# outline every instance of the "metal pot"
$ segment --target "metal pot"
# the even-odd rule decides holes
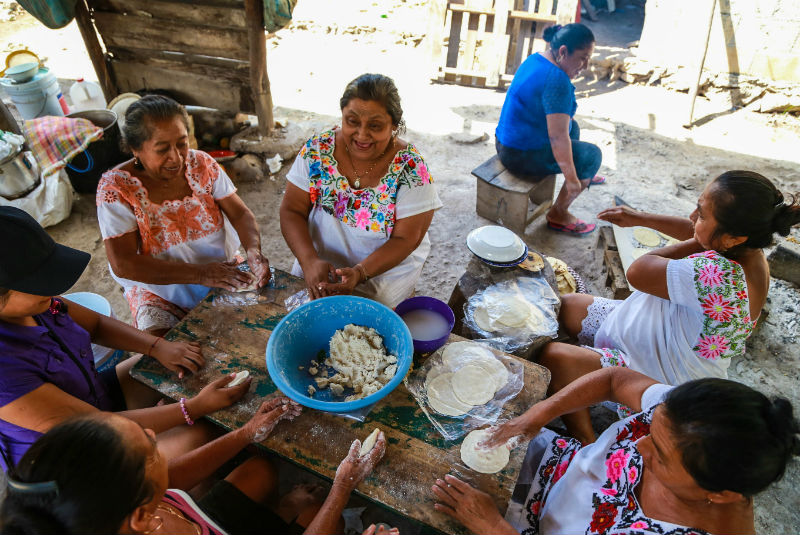
[[[21,197],[27,194],[36,188],[40,181],[38,165],[33,155],[30,151],[24,151],[19,150],[16,154],[10,155],[0,161],[0,195],[8,199],[13,199]]]

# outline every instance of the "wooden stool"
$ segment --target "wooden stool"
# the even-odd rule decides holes
[[[514,175],[503,166],[496,154],[494,156],[473,170],[472,174],[477,178],[476,210],[478,215],[496,222],[522,235],[530,222],[546,212],[553,203],[555,191],[555,175],[548,175],[535,181],[522,179]]]

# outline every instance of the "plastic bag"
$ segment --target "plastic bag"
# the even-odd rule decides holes
[[[311,301],[310,295],[307,288],[301,290],[285,299],[284,304],[286,309],[290,312],[295,309],[302,305]]]
[[[0,206],[13,206],[23,210],[33,217],[43,227],[54,225],[66,219],[70,215],[73,199],[73,188],[67,176],[63,169],[57,172],[44,176],[35,189],[23,197],[11,200],[0,196]]]
[[[557,337],[558,323],[556,308],[561,301],[544,278],[521,277],[497,283],[486,288],[470,297],[464,306],[464,324],[495,347],[509,353],[529,346],[543,337]]]
[[[416,369],[404,379],[404,383],[436,430],[447,440],[455,440],[465,435],[472,430],[496,423],[506,403],[520,393],[524,385],[524,367],[520,362],[496,351],[484,342],[465,341],[448,344],[430,356],[422,366]],[[468,366],[478,367],[489,381],[494,380],[494,393],[489,400],[483,403],[467,403],[456,398],[457,407],[446,399],[449,394],[441,395],[442,389],[446,390],[448,381],[452,387],[454,374]],[[486,359],[495,360],[503,367],[485,365]],[[499,373],[502,378],[502,369],[506,369],[505,380],[497,379]],[[468,391],[470,395],[475,395],[480,389]]]

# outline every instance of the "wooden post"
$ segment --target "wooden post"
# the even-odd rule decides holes
[[[446,15],[448,0],[429,0],[428,13],[428,21],[425,42],[430,59],[429,69],[430,67],[429,77],[433,79],[438,77],[440,68],[445,66],[443,52],[443,33],[446,19]]]
[[[687,121],[683,126],[688,129],[692,124],[696,97],[697,97],[702,76],[702,72],[707,53],[714,14],[716,6],[716,0],[710,0],[710,9],[708,19],[707,30],[700,60],[696,70],[697,70],[696,82],[690,91],[689,99],[690,101],[688,117]]]
[[[258,129],[261,136],[269,136],[274,126],[273,107],[267,70],[266,45],[266,40],[263,22],[264,12],[263,0],[245,0],[245,8],[247,23],[249,52],[251,89],[259,125]]]
[[[78,0],[76,4],[76,21],[100,84],[107,102],[109,102],[118,95],[118,91],[116,85],[109,71],[104,52],[101,45],[91,17],[87,3],[88,0]]]

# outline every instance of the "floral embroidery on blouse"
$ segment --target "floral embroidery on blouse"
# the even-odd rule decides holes
[[[636,442],[650,433],[650,423],[657,405],[648,410],[633,417],[619,429],[614,443],[606,456],[605,464],[606,480],[592,496],[592,516],[585,535],[652,533],[668,535],[709,535],[704,531],[661,523],[644,515],[635,497],[634,491],[641,478],[643,463],[642,458],[636,447]],[[523,535],[536,535],[539,531],[539,517],[552,487],[565,473],[581,446],[577,440],[559,436],[552,441],[536,474],[537,480],[534,484],[539,490],[525,503],[526,517],[530,527],[523,531]]]
[[[525,506],[527,520],[530,527],[522,532],[522,535],[536,535],[539,530],[539,515],[553,485],[563,476],[576,453],[582,448],[578,440],[567,437],[558,437],[552,441],[548,450],[545,454],[547,460],[540,465],[537,474],[540,483],[539,489],[528,501]]]
[[[224,229],[224,221],[221,211],[212,194],[213,186],[220,175],[220,167],[210,156],[198,151],[190,150],[186,162],[186,178],[193,194],[180,200],[168,200],[160,204],[152,203],[147,196],[147,191],[139,179],[122,170],[110,170],[104,174],[98,186],[97,203],[122,203],[128,205],[134,213],[136,219],[141,241],[141,254],[156,255],[176,245],[199,239]]]
[[[299,156],[307,160],[309,168],[309,193],[311,203],[349,226],[370,232],[381,233],[388,237],[392,233],[395,223],[395,214],[398,189],[403,186],[411,188],[434,183],[427,167],[417,149],[411,144],[397,153],[386,174],[375,188],[351,189],[347,179],[338,170],[338,163],[333,156],[335,145],[335,130],[328,130],[317,135],[308,140],[301,150]]]
[[[657,405],[630,419],[619,431],[614,443],[606,456],[606,481],[592,497],[593,511],[590,525],[586,531],[587,535],[597,534],[642,532],[675,535],[702,535],[707,532],[695,529],[662,525],[659,521],[648,518],[641,510],[635,497],[634,491],[641,478],[643,463],[641,455],[636,447],[636,442],[650,433],[650,424]]]
[[[755,322],[750,320],[749,304],[745,276],[742,268],[739,264],[724,257],[715,251],[706,251],[687,257],[694,261],[695,271],[694,282],[704,317],[702,330],[699,339],[693,349],[699,357],[710,360],[732,357],[744,353],[746,340],[752,332]]]

